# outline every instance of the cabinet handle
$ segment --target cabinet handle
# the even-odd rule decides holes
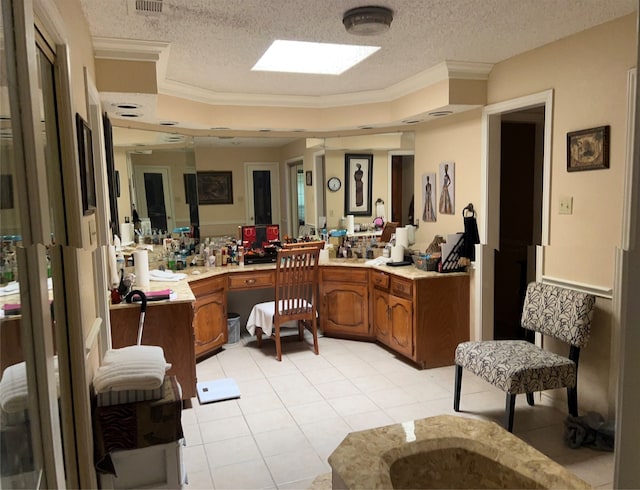
[[[249,285],[252,284],[253,284],[257,281],[254,279],[246,279],[245,282],[245,284]]]

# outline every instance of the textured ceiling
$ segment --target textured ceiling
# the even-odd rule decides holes
[[[175,87],[192,88],[214,94],[245,94],[277,97],[293,96],[308,97],[327,97],[387,89],[445,61],[496,63],[521,53],[615,18],[634,12],[637,7],[636,0],[382,0],[373,4],[389,7],[395,12],[389,32],[376,37],[361,37],[348,34],[342,24],[342,15],[350,8],[370,4],[368,0],[211,0],[163,0],[161,14],[141,14],[135,12],[135,0],[80,0],[93,36],[166,42],[170,44],[165,79],[159,79],[159,93],[166,93],[162,88],[171,86],[175,96]],[[274,39],[377,45],[383,48],[360,64],[339,76],[251,72],[251,68]]]

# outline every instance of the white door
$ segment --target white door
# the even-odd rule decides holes
[[[248,225],[261,224],[280,224],[280,190],[279,163],[245,163],[245,190],[247,206],[246,207],[246,221]]]
[[[133,165],[134,182],[136,201],[136,208],[141,219],[149,218],[151,222],[151,228],[166,231],[171,231],[174,227],[172,190],[170,176],[170,169],[167,167],[159,167],[143,165]]]

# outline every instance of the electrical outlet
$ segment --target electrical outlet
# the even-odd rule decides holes
[[[560,198],[559,209],[559,214],[571,215],[572,213],[572,203],[573,199],[574,198],[565,196]]]

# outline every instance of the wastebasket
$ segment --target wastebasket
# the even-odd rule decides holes
[[[230,344],[238,342],[240,339],[240,315],[237,313],[230,312],[227,317],[228,335],[228,343]]]

